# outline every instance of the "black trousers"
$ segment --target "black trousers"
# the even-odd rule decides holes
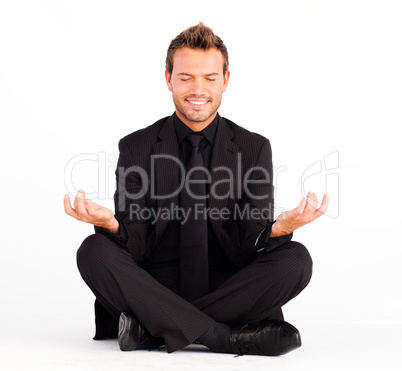
[[[172,275],[170,269],[151,269],[147,271],[136,264],[129,253],[109,237],[101,234],[93,234],[86,238],[77,252],[77,262],[79,270],[84,280],[93,292],[101,305],[106,308],[117,326],[120,312],[125,312],[136,317],[152,336],[164,338],[166,348],[169,353],[181,349],[194,341],[216,322],[228,324],[257,323],[268,318],[283,319],[281,307],[304,289],[310,280],[312,272],[312,260],[306,248],[300,243],[292,241],[286,243],[268,253],[264,252],[259,253],[253,262],[236,273],[211,283],[212,292],[190,303],[178,295],[178,275]]]

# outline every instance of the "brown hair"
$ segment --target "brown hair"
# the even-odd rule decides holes
[[[216,48],[222,53],[223,59],[223,74],[225,75],[228,69],[229,62],[227,49],[223,42],[219,37],[215,35],[212,29],[206,26],[201,21],[198,25],[190,27],[182,32],[172,40],[167,51],[166,68],[169,74],[172,74],[173,66],[173,57],[175,52],[180,48],[187,47],[194,49],[198,49],[207,50],[211,48]]]

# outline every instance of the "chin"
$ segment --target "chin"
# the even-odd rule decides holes
[[[211,115],[207,114],[209,115],[201,115],[203,116],[197,115],[187,115],[186,117],[189,121],[196,122],[204,122],[208,120],[211,116]]]
[[[209,114],[209,115],[198,116],[192,115],[187,115],[185,116],[187,119],[188,120],[195,123],[203,123],[209,119],[212,115],[213,114]]]
[[[198,111],[189,109],[185,106],[185,102],[182,104],[175,100],[174,101],[176,110],[184,117],[189,121],[191,122],[198,123],[202,123],[206,121],[217,112],[219,105],[216,108],[213,104],[211,100],[210,104],[214,106],[208,107],[207,111]]]

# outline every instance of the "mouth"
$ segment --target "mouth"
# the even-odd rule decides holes
[[[203,108],[209,103],[209,100],[200,100],[186,99],[187,104],[191,107],[196,109]]]

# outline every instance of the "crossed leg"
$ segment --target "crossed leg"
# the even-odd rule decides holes
[[[77,264],[83,278],[102,305],[114,316],[121,312],[127,312],[136,318],[153,337],[163,337],[168,352],[176,351],[190,344],[217,322],[228,324],[237,323],[255,323],[272,316],[281,315],[281,307],[303,290],[311,278],[312,264],[310,256],[306,248],[299,243],[291,241],[268,253],[260,253],[252,263],[233,275],[209,294],[190,303],[161,283],[133,261],[131,255],[111,239],[101,234],[93,234],[85,239],[77,253]]]

